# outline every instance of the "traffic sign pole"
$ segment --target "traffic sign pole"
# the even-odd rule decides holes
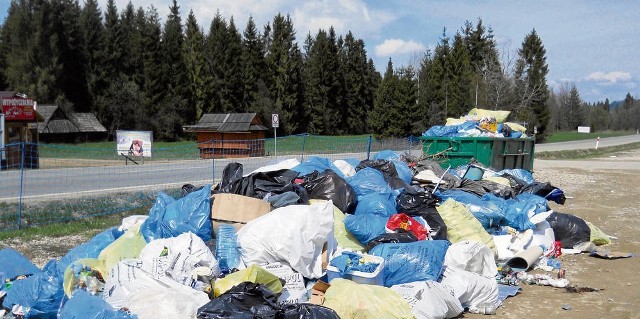
[[[272,114],[272,126],[274,130],[274,153],[277,161],[277,129],[279,126],[279,115],[277,114]]]

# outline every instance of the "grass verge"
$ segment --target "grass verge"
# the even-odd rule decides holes
[[[602,138],[622,136],[635,134],[635,131],[609,131],[589,133],[580,133],[573,131],[568,132],[555,132],[550,134],[547,138],[544,143],[548,143],[563,142],[580,140],[597,139],[598,137]]]
[[[626,151],[640,149],[640,142],[635,143],[621,145],[606,147],[602,147],[598,149],[591,149],[571,150],[547,152],[540,152],[535,154],[536,159],[556,160],[563,159],[575,159],[596,158],[618,154]]]

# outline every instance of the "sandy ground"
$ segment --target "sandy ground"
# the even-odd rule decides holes
[[[569,198],[564,205],[550,204],[554,210],[579,216],[599,227],[606,233],[617,238],[612,244],[599,248],[608,250],[640,254],[640,150],[601,159],[578,161],[563,161],[535,160],[534,175],[538,181],[547,181],[562,189]],[[563,255],[560,260],[571,286],[595,288],[599,291],[577,293],[547,286],[522,285],[522,291],[514,297],[509,297],[491,318],[525,318],[529,319],[568,318],[640,318],[640,257],[611,260],[601,259],[584,254],[576,255]],[[17,249],[41,267],[49,258],[58,258],[77,245],[87,240],[91,234],[79,234],[60,238],[37,238],[28,242],[8,239],[0,242],[0,247],[7,246]],[[461,318],[479,318],[483,315],[465,314]]]

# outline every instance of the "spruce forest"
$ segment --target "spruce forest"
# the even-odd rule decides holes
[[[152,131],[156,140],[174,141],[186,138],[181,126],[193,124],[205,113],[257,113],[267,127],[272,113],[280,114],[279,135],[306,133],[328,135],[374,134],[379,137],[401,137],[420,134],[433,125],[443,125],[448,117],[461,117],[474,107],[511,111],[510,120],[526,124],[531,133],[535,127],[539,139],[556,130],[572,130],[581,125],[591,125],[593,130],[638,128],[640,121],[640,104],[629,94],[620,107],[612,107],[608,100],[589,105],[581,100],[576,86],[568,82],[556,93],[546,85],[547,66],[545,48],[535,29],[523,36],[521,46],[512,53],[499,51],[492,30],[479,19],[474,23],[469,21],[451,35],[444,30],[435,48],[422,52],[414,65],[395,66],[390,58],[382,75],[367,54],[364,41],[350,32],[341,36],[332,28],[298,36],[290,16],[278,13],[267,25],[257,26],[251,17],[240,29],[233,18],[216,14],[206,32],[190,11],[184,20],[178,2],[174,0],[168,16],[162,20],[154,7],[136,9],[131,2],[124,8],[117,8],[114,0],[110,0],[103,12],[96,0],[86,0],[82,6],[75,0],[12,0],[0,32],[0,90],[11,90],[26,94],[41,104],[56,104],[68,111],[93,112],[108,130],[110,140],[118,129]]]

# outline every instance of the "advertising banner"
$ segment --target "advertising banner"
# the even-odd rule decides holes
[[[138,156],[151,157],[152,153],[152,131],[130,131],[118,130],[116,132],[117,152],[119,155]]]
[[[22,120],[35,120],[35,107],[33,99],[26,98],[12,97],[10,98],[2,98],[2,112],[5,116],[5,121]]]

